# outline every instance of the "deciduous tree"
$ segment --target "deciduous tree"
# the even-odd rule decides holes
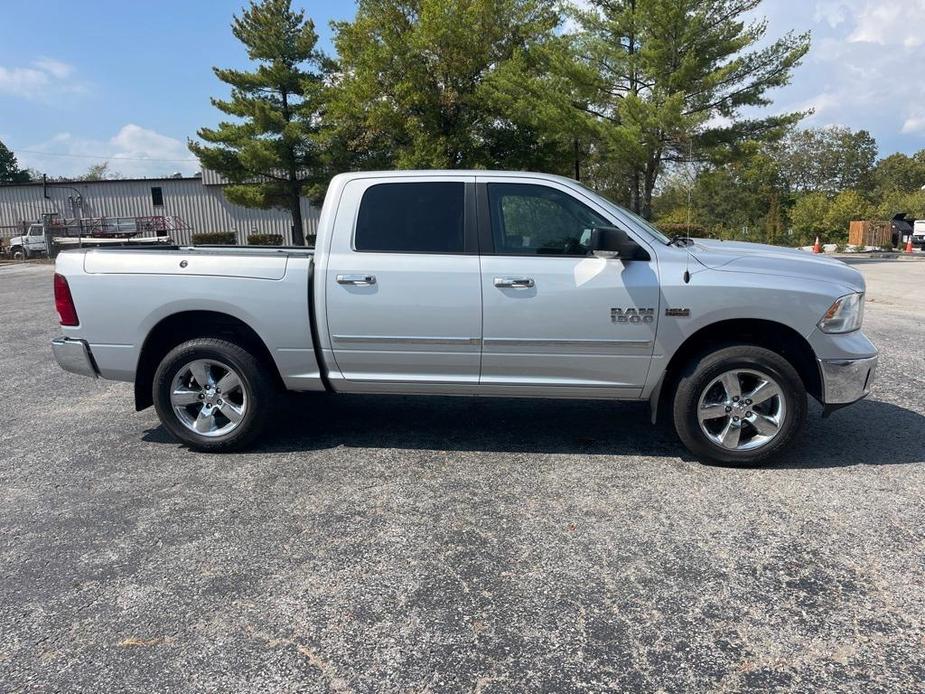
[[[0,141],[0,182],[7,182],[16,183],[27,182],[31,179],[29,172],[20,168],[14,153],[4,144]]]
[[[91,165],[84,173],[76,177],[76,180],[87,181],[113,180],[122,178],[121,173],[111,170],[108,160],[99,163]]]
[[[797,130],[790,133],[773,149],[773,154],[780,164],[784,178],[790,189],[797,192],[818,191],[833,194],[846,190],[869,191],[872,185],[874,168],[878,152],[877,141],[866,130],[854,131],[845,127],[834,126],[825,128]]]
[[[902,153],[895,153],[879,161],[873,173],[873,179],[878,195],[882,196],[894,191],[902,191],[907,192],[920,191],[925,185],[925,149],[912,156],[908,156]]]

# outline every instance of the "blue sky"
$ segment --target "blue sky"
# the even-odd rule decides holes
[[[21,164],[55,175],[74,175],[100,160],[109,160],[112,169],[130,176],[154,176],[176,171],[191,173],[199,168],[184,146],[199,126],[215,124],[219,115],[209,103],[209,97],[226,93],[211,71],[211,66],[245,66],[244,52],[230,32],[229,22],[244,0],[161,0],[155,4],[123,0],[62,1],[54,0],[4,0],[0,15],[0,139],[17,152]],[[840,124],[869,130],[877,137],[882,153],[917,151],[925,146],[925,0],[764,0],[759,13],[768,17],[770,36],[790,30],[812,30],[815,44],[805,64],[797,71],[792,85],[774,93],[774,110],[817,109],[806,125]],[[354,10],[353,2],[330,0],[299,3],[315,21],[324,48],[331,51],[330,19],[350,19]]]

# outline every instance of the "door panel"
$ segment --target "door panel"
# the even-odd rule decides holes
[[[658,312],[658,281],[648,262],[626,262],[593,258],[571,258],[492,256],[482,258],[484,306],[484,336],[481,384],[549,385],[634,388],[643,386],[654,346],[656,316]],[[652,309],[651,322],[615,322],[614,309]],[[494,287],[494,278],[514,275],[530,278],[535,284],[530,289]]]
[[[474,237],[474,220],[469,220],[462,191],[471,178],[436,176],[433,180],[418,178],[396,183],[395,179],[359,179],[347,185],[339,209],[360,211],[348,220],[338,218],[325,280],[327,326],[335,362],[349,391],[350,383],[477,384],[480,364],[482,304],[478,254],[466,252],[469,233]],[[429,182],[437,185],[431,188],[412,188]]]
[[[333,257],[327,283],[328,323],[336,362],[346,380],[458,382],[476,383],[478,378],[481,334],[481,293],[479,283],[479,259],[475,256],[437,256],[387,253],[383,254],[356,254],[352,257]],[[337,275],[354,274],[375,275],[375,284],[360,286],[338,284]]]
[[[659,305],[659,287],[654,262],[611,260],[587,256],[586,245],[593,225],[613,222],[578,202],[559,198],[568,192],[565,187],[537,193],[529,188],[554,187],[496,183],[494,190],[480,196],[480,205],[493,208],[479,220],[491,224],[494,255],[482,255],[483,348],[480,384],[484,386],[526,386],[607,389],[622,395],[643,389],[653,351]],[[529,198],[536,193],[541,202],[535,206]]]

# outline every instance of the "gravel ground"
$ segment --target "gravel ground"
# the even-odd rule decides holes
[[[690,459],[667,427],[650,428],[644,405],[423,398],[307,397],[294,399],[288,417],[255,453],[217,456],[193,454],[170,441],[151,410],[134,414],[130,385],[90,381],[58,370],[47,344],[57,333],[49,266],[0,268],[0,691],[642,691],[764,690],[805,691],[921,691],[925,680],[925,326],[921,307],[904,302],[902,290],[925,288],[925,263],[895,261],[859,264],[872,285],[865,330],[883,352],[878,388],[872,398],[822,421],[815,405],[801,446],[772,469],[740,470],[702,466]]]

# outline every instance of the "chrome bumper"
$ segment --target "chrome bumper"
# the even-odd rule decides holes
[[[828,406],[848,405],[861,399],[869,394],[875,378],[878,359],[878,355],[869,358],[855,359],[847,359],[819,360],[820,369],[823,385],[823,403]]]
[[[54,339],[51,344],[54,356],[60,367],[66,371],[85,376],[96,378],[98,374],[88,344],[84,341],[62,337]]]

